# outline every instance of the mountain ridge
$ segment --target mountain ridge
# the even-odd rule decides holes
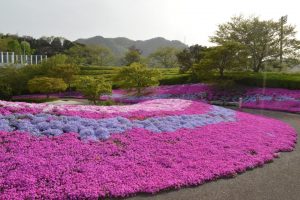
[[[189,46],[185,44],[178,40],[168,40],[162,37],[156,37],[145,40],[134,40],[124,37],[106,38],[102,36],[98,35],[100,36],[95,36],[88,38],[80,38],[74,41],[75,42],[82,44],[89,45],[96,45],[103,46],[108,48],[117,56],[123,56],[127,52],[129,47],[134,46],[142,51],[142,55],[144,56],[148,56],[159,48],[164,47],[172,47],[180,49],[183,49]]]

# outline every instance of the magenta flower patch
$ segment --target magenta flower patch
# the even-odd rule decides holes
[[[0,199],[95,199],[103,197],[122,197],[142,192],[153,193],[166,189],[202,184],[208,181],[224,177],[230,177],[251,168],[262,165],[278,156],[280,151],[292,151],[296,141],[296,132],[292,127],[278,120],[242,113],[227,109],[198,102],[177,99],[147,101],[136,105],[103,107],[87,106],[54,106],[43,104],[33,104],[1,102],[2,110],[0,117]]]
[[[243,97],[243,102],[242,106],[246,108],[256,108],[300,113],[300,90],[294,90],[275,88],[247,88],[246,93],[243,91],[230,92],[226,91],[215,91],[211,85],[198,83],[200,84],[188,84],[151,87],[144,89],[145,94],[142,96],[137,96],[133,93],[128,92],[125,90],[113,90],[112,95],[106,95],[99,98],[102,100],[106,100],[111,99],[118,102],[127,103],[137,103],[157,99],[181,99],[205,102],[215,101],[234,102],[239,102],[239,98]],[[71,92],[73,93],[66,92],[68,93],[52,94],[53,97],[61,98],[65,97],[82,98],[84,97],[79,92]],[[38,94],[39,95],[27,95],[15,96],[14,99],[23,98],[43,98],[46,96]],[[94,118],[100,117],[98,114],[93,112],[89,113],[85,112],[85,115]],[[81,112],[76,113],[72,110],[70,110],[61,112],[65,114],[80,115]],[[0,108],[0,113],[6,113],[11,111],[9,110],[4,110]],[[32,113],[34,111],[26,107],[25,111],[29,109]]]
[[[248,88],[246,93],[241,92],[235,93],[225,91],[223,92],[219,91],[215,91],[210,85],[204,84],[185,84],[181,85],[163,86],[145,88],[146,95],[142,96],[136,96],[132,94],[128,94],[125,90],[114,90],[112,96],[105,96],[101,99],[106,99],[111,98],[116,101],[127,103],[133,103],[142,102],[147,100],[160,99],[166,99],[175,98],[180,99],[193,100],[205,102],[214,101],[239,102],[239,98],[242,97],[243,98],[243,102],[242,106],[246,108],[254,108],[274,110],[291,112],[300,113],[300,90],[292,90],[276,88]]]

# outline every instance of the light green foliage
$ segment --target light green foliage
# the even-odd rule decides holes
[[[68,64],[69,62],[68,57],[66,55],[62,54],[57,54],[57,55],[50,57],[47,61],[42,63],[42,68],[43,66],[45,70],[53,70],[51,69],[58,65]]]
[[[104,47],[98,46],[91,46],[87,47],[89,48],[91,53],[92,61],[91,63],[94,64],[101,66],[106,66],[110,64],[113,60],[113,55],[110,49]]]
[[[160,72],[156,69],[148,69],[146,65],[139,63],[133,63],[128,67],[123,67],[119,72],[116,77],[116,80],[120,81],[119,82],[121,87],[129,89],[131,88],[135,88],[138,94],[141,94],[141,90],[146,87],[150,86],[154,86],[159,84]]]
[[[13,95],[17,95],[22,93],[26,91],[27,89],[27,81],[30,80],[26,78],[30,75],[28,75],[23,68],[18,68],[14,66],[6,66],[0,68],[0,82],[9,86],[12,90]]]
[[[66,52],[70,57],[73,60],[78,64],[91,65],[107,66],[107,65],[111,64],[114,60],[113,54],[112,53],[110,49],[104,47],[98,46],[91,46],[75,45]]]
[[[85,50],[85,46],[80,45],[76,45],[72,47],[66,51],[66,54],[77,64],[86,64],[86,59],[88,55]]]
[[[218,29],[215,36],[211,37],[211,41],[221,45],[225,42],[232,41],[237,42],[244,46],[247,50],[249,57],[249,63],[253,71],[257,72],[262,69],[265,62],[271,59],[278,59],[280,50],[279,44],[280,38],[280,23],[276,21],[270,20],[262,20],[258,17],[254,17],[244,18],[242,15],[237,17],[233,17],[230,22],[223,24],[219,25]],[[286,58],[299,50],[299,41],[296,40],[295,35],[296,31],[294,26],[288,25],[284,25],[283,30],[284,36],[283,52]]]
[[[178,67],[178,63],[176,55],[179,51],[178,49],[171,47],[163,47],[156,50],[156,51],[149,56],[150,61],[151,65],[159,67],[163,67],[167,68]]]
[[[130,66],[132,63],[136,62],[140,62],[141,60],[141,52],[140,50],[135,48],[136,47],[132,47],[128,49],[128,51],[125,55],[124,59],[124,63],[126,66]]]
[[[0,38],[0,51],[7,51],[8,49],[8,41],[11,39],[7,38]]]
[[[47,98],[49,98],[49,94],[52,93],[65,91],[67,87],[66,83],[60,78],[41,77],[36,77],[38,78],[34,78],[28,81],[28,88],[31,93],[42,93],[47,95]]]
[[[122,67],[116,66],[82,66],[81,69],[80,73],[77,77],[83,76],[102,77],[112,82],[113,82],[113,88],[118,88],[120,87],[118,82],[113,80],[115,80],[115,76],[119,73],[120,69],[124,68],[126,66],[120,66]],[[159,79],[159,82],[165,84],[174,84],[179,83],[177,84],[184,83],[184,81],[182,80],[184,79],[191,74],[187,73],[188,74],[180,74],[178,68],[155,68],[156,70],[160,72],[161,75]],[[170,82],[170,79],[174,79],[173,78],[180,80],[180,81],[175,80]],[[181,77],[185,77],[183,79]]]
[[[22,51],[20,43],[15,39],[11,37],[1,37],[0,35],[0,51],[5,51],[14,52],[18,54],[20,54]]]
[[[96,104],[99,99],[100,96],[104,94],[110,94],[112,91],[112,86],[110,83],[106,81],[102,78],[96,78],[88,76],[83,76],[85,77],[80,77],[76,82],[76,90],[80,92],[91,101],[95,104]]]
[[[8,42],[7,45],[7,50],[11,52],[15,52],[17,54],[21,54],[22,52],[22,50],[19,42],[17,41],[19,40],[12,40]]]
[[[194,66],[195,70],[199,73],[200,77],[204,75],[209,71],[214,70],[218,70],[221,78],[223,78],[225,70],[229,70],[243,66],[246,62],[246,55],[243,49],[239,44],[240,43],[232,42],[224,42],[223,45],[218,46],[209,48],[205,53],[203,58],[199,63]]]
[[[30,44],[26,41],[22,41],[20,45],[22,53],[22,54],[29,55],[33,54],[34,51],[31,49]]]
[[[47,76],[59,78],[62,78],[69,86],[69,88],[71,83],[74,79],[74,76],[80,72],[80,68],[75,64],[69,61],[71,60],[67,57],[68,56],[62,54],[58,54],[58,55],[53,56],[46,61],[48,62],[43,62],[42,64],[42,68],[45,75]]]
[[[53,73],[57,73],[52,75],[55,77],[59,77],[63,79],[68,85],[70,87],[71,84],[75,77],[75,75],[79,73],[80,68],[78,66],[71,64],[67,64],[63,65],[59,65],[57,66],[53,69]]]

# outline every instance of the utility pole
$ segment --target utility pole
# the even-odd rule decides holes
[[[280,67],[282,67],[283,59],[283,41],[284,35],[283,30],[284,32],[283,27],[286,22],[287,24],[287,15],[283,16],[280,19]]]

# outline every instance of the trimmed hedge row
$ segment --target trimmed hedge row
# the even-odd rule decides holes
[[[279,88],[294,89],[300,89],[300,74],[293,74],[273,73],[262,73],[256,74],[250,73],[252,74],[248,74],[238,77],[233,77],[233,80],[238,84],[249,86],[258,87]]]
[[[234,80],[237,84],[242,85],[254,87],[262,87],[279,88],[296,89],[300,89],[300,74],[287,74],[276,72],[255,73],[253,72],[226,72],[224,78],[227,80]],[[210,73],[203,75],[203,77],[199,79],[192,77],[191,74],[179,74],[178,68],[159,68],[162,74],[162,77],[160,81],[160,85],[168,85],[181,84],[203,82],[214,82],[219,80],[219,73]],[[121,67],[109,66],[85,66],[81,68],[81,73],[79,76],[83,75],[87,75],[97,77],[101,76],[108,80],[112,80],[113,76],[117,74],[117,73]],[[113,83],[113,88],[117,88],[119,87],[117,83]]]

